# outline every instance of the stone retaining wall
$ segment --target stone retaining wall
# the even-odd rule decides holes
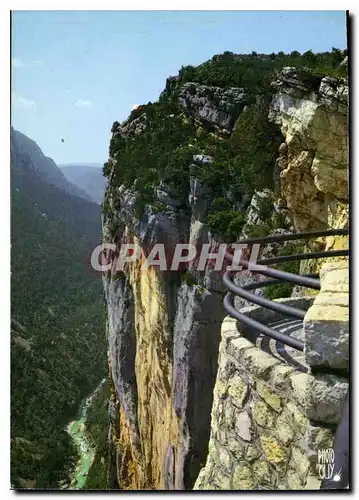
[[[239,326],[235,319],[226,317],[223,323],[219,357],[219,366],[214,392],[209,450],[206,464],[198,476],[194,489],[201,490],[318,490],[322,479],[318,467],[320,451],[331,447],[334,433],[348,389],[348,377],[328,372],[311,373],[310,367],[305,364],[313,358],[306,347],[305,356],[300,354],[290,362],[273,349],[264,352],[261,337],[250,338],[250,330],[243,325]],[[265,323],[280,319],[277,313],[254,306],[241,309],[246,315]],[[280,299],[280,301],[301,308],[307,303],[307,308],[314,299],[307,298],[297,299]],[[320,292],[306,315],[313,317],[312,308],[316,309],[318,300],[323,305]],[[341,323],[341,339],[345,336]],[[324,363],[328,368],[328,355]],[[318,350],[318,343],[311,340]],[[317,364],[319,356],[313,356]],[[324,344],[327,354],[328,345]],[[340,320],[344,322],[342,313]]]

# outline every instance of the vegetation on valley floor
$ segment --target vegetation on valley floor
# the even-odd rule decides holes
[[[88,409],[85,424],[85,429],[88,439],[96,450],[94,460],[89,470],[84,489],[107,489],[108,485],[108,464],[107,443],[108,427],[109,423],[108,416],[109,385],[107,381],[101,388],[98,393],[94,398]]]
[[[57,488],[60,480],[69,480],[69,474],[77,459],[77,452],[66,430],[67,423],[75,417],[82,399],[91,391],[106,372],[106,346],[103,296],[101,279],[90,270],[89,257],[100,236],[100,211],[99,206],[68,194],[43,182],[33,171],[30,158],[13,153],[11,167],[12,183],[11,216],[12,233],[11,266],[11,312],[12,318],[11,355],[11,483],[16,488]]]

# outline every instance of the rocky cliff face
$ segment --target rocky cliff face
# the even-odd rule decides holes
[[[278,166],[280,178],[281,195],[285,200],[293,216],[295,228],[300,231],[330,227],[344,227],[348,224],[347,213],[349,192],[348,187],[348,86],[342,82],[330,77],[308,77],[302,74],[295,68],[284,68],[273,85],[275,93],[271,104],[270,118],[280,126],[285,139],[279,150]]]
[[[209,242],[214,252],[217,244],[201,219],[209,199],[209,191],[195,179],[191,179],[187,212],[165,192],[163,185],[158,195],[167,208],[162,213],[154,213],[151,208],[138,220],[134,214],[135,195],[126,191],[120,193],[120,207],[117,212],[118,225],[113,233],[108,217],[104,221],[104,239],[111,242],[114,235],[118,242],[138,243],[142,250],[142,260],[125,270],[126,275],[116,276],[117,258],[113,262],[111,271],[104,280],[108,309],[109,361],[114,390],[110,408],[114,408],[110,432],[115,460],[116,478],[119,487],[133,489],[183,489],[192,487],[207,454],[213,385],[216,373],[220,326],[224,314],[219,276],[208,268],[203,272],[196,272],[194,262],[181,277],[177,271],[161,272],[152,267],[143,273],[140,267],[153,244],[164,243],[167,252],[172,253],[176,242],[188,242],[198,245]],[[210,162],[209,158],[194,156],[194,162]],[[190,275],[192,283],[185,283]]]
[[[176,243],[193,243],[197,248],[208,242],[212,252],[217,251],[221,240],[209,227],[207,217],[218,194],[217,187],[205,182],[197,171],[211,172],[217,167],[216,144],[228,140],[247,110],[256,101],[242,87],[226,89],[190,82],[180,86],[179,78],[170,78],[160,99],[172,98],[168,114],[160,116],[163,122],[193,127],[193,136],[183,145],[176,145],[175,152],[183,154],[186,177],[185,188],[176,191],[176,172],[170,179],[164,175],[153,184],[151,179],[156,177],[156,165],[151,169],[154,129],[151,107],[143,109],[122,124],[114,123],[112,143],[121,146],[121,156],[112,150],[106,167],[109,183],[104,203],[103,241],[117,244],[104,279],[108,318],[107,324],[109,368],[112,381],[112,394],[109,407],[110,487],[125,489],[191,489],[207,457],[214,383],[217,371],[220,328],[224,315],[221,275],[208,264],[203,272],[196,269],[196,258],[180,271],[162,271],[156,266],[143,270],[142,265],[155,243],[164,243],[167,257],[172,256]],[[268,119],[279,125],[285,138],[277,164],[277,201],[271,189],[250,194],[249,201],[236,197],[225,184],[220,194],[222,204],[231,200],[233,214],[243,213],[238,238],[251,235],[254,228],[266,222],[268,231],[279,230],[302,230],[328,226],[333,218],[339,220],[339,207],[345,211],[347,197],[345,86],[331,79],[309,78],[286,68],[276,77]],[[138,162],[147,154],[149,175],[144,182],[139,173],[133,182],[128,182],[131,172],[123,174],[129,154],[147,136],[146,150],[139,147]],[[122,243],[137,243],[141,249],[141,257],[118,272],[119,250]],[[139,213],[138,200],[145,190],[148,201]],[[208,149],[200,141],[205,132],[208,138]],[[178,169],[178,187],[182,181],[182,172]],[[179,158],[171,152],[168,163]],[[249,276],[242,275],[239,279],[250,280]],[[269,201],[263,210],[263,199]],[[217,143],[210,142],[213,135]]]
[[[249,102],[249,99],[244,90],[240,88],[223,89],[218,87],[211,87],[190,82],[183,85],[179,94],[179,103],[182,108],[214,130],[227,134],[231,132],[236,120],[245,107]]]
[[[284,68],[273,85],[274,93],[268,118],[280,125],[285,140],[280,147],[276,167],[277,183],[280,193],[279,203],[289,208],[296,231],[303,231],[330,228],[346,228],[349,223],[349,184],[348,119],[348,85],[343,80],[327,77],[310,77],[294,68]],[[314,244],[317,250],[327,250],[348,248],[348,237],[336,236],[317,240]],[[302,261],[301,266],[301,274],[320,272],[320,261]]]

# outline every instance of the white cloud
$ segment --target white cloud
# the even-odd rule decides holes
[[[37,60],[26,62],[16,57],[13,57],[12,60],[12,66],[15,68],[34,67],[38,67],[43,65],[43,61],[41,60]]]
[[[92,102],[88,100],[84,100],[78,99],[74,104],[74,106],[79,107],[90,108],[94,105],[93,104]]]
[[[23,61],[15,57],[13,57],[12,60],[12,65],[15,67],[23,67],[24,65]]]
[[[132,106],[132,110],[133,110],[137,109],[140,105],[139,104],[135,104]]]
[[[26,98],[15,93],[12,93],[12,103],[14,107],[24,109],[29,109],[37,107],[35,101]]]

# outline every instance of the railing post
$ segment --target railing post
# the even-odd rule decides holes
[[[322,463],[320,457],[323,450],[317,449],[316,465],[320,468],[327,465],[326,474],[322,475],[321,489],[344,489],[349,483],[349,413],[348,409],[349,381],[349,283],[348,260],[343,260],[338,262],[324,264],[321,270],[321,289],[313,304],[308,310],[304,320],[305,348],[305,357],[311,373],[305,388],[306,410],[307,416],[314,424],[320,422],[329,428],[335,424],[337,429],[332,446],[329,450],[332,458],[330,464]]]
[[[336,370],[349,371],[349,281],[348,260],[331,263],[323,265],[320,275],[321,283],[321,289],[313,304],[306,313],[304,321],[306,362],[310,367],[327,371]]]

